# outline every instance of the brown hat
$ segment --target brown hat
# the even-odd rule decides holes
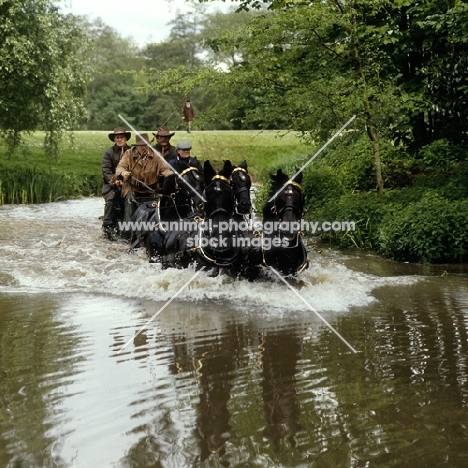
[[[163,136],[172,137],[175,133],[176,132],[172,132],[172,134],[167,126],[160,126],[162,127],[158,128],[157,133],[154,133],[153,131],[153,135],[157,137],[159,136]]]
[[[148,135],[147,133],[136,134],[136,142],[131,146],[143,146],[149,144],[149,140]]]
[[[116,135],[125,135],[127,142],[131,137],[131,132],[127,132],[125,128],[121,127],[116,127],[113,132],[114,133],[109,133],[108,136],[111,141],[114,141]]]

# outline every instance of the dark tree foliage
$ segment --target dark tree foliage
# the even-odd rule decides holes
[[[85,114],[83,102],[86,90],[86,64],[81,60],[86,46],[86,39],[74,16],[61,14],[54,2],[49,0],[8,0],[0,2],[0,109],[0,130],[5,137],[11,153],[21,141],[21,131],[46,130],[46,147],[50,155],[57,155],[59,141],[63,131],[75,128]]]

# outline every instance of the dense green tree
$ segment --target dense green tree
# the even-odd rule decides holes
[[[117,30],[103,23],[101,19],[97,19],[92,22],[87,21],[86,18],[81,18],[81,26],[88,36],[90,45],[89,51],[90,77],[86,104],[88,114],[87,129],[98,130],[111,129],[122,123],[118,118],[119,114],[128,115],[131,108],[135,106],[135,101],[142,100],[141,96],[137,96],[133,89],[133,80],[132,75],[125,72],[141,68],[145,61],[138,48],[131,39],[122,37]]]
[[[395,145],[402,144],[413,151],[442,137],[457,142],[466,140],[468,121],[466,107],[466,34],[468,27],[465,1],[431,0],[423,3],[412,0],[355,0],[348,2],[336,0],[320,1],[308,0],[260,2],[256,0],[240,1],[240,9],[268,7],[269,12],[257,16],[237,34],[231,32],[208,42],[213,49],[231,53],[234,48],[237,59],[228,73],[206,67],[197,74],[161,75],[157,82],[159,87],[169,87],[176,81],[178,86],[199,86],[204,82],[217,97],[213,116],[229,115],[234,119],[236,110],[244,128],[289,128],[302,131],[314,140],[327,138],[353,114],[357,115],[356,126],[367,130],[374,158],[376,182],[379,192],[383,192],[383,178],[381,172],[381,142],[383,137]]]
[[[46,147],[49,154],[56,156],[59,141],[63,131],[75,128],[85,114],[84,99],[86,88],[86,65],[82,59],[86,45],[86,39],[74,16],[61,14],[54,1],[49,0],[9,0],[0,2],[0,105],[2,111],[0,117],[0,129],[8,144],[11,152],[21,141],[21,132],[41,129],[46,131]]]

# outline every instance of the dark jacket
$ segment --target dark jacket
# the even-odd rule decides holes
[[[188,121],[192,121],[195,119],[195,115],[194,110],[192,105],[189,106],[191,107],[186,107],[188,106],[184,105],[181,110],[181,116],[183,120]]]
[[[103,181],[102,194],[105,198],[111,192],[112,188],[110,184],[111,179],[115,173],[118,164],[120,160],[123,155],[130,147],[126,145],[119,147],[115,145],[107,149],[104,154],[102,160],[102,169]]]
[[[182,158],[178,155],[176,155],[176,157],[169,160],[168,161],[168,165],[169,163],[172,167],[177,168],[179,160],[187,164],[191,167],[195,167],[199,170],[202,175],[203,173],[203,168],[199,160],[195,157],[190,156],[189,158]]]
[[[163,158],[167,161],[173,158],[177,157],[177,151],[175,147],[171,145],[170,144],[168,148],[167,149],[163,154],[162,148],[160,144],[157,144],[153,146],[158,152],[162,154]]]

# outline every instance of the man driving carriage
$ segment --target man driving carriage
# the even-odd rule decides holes
[[[161,126],[156,133],[152,132],[157,141],[157,144],[153,146],[163,157],[167,161],[177,156],[176,148],[170,144],[170,139],[174,136],[175,132],[171,132],[167,126]]]
[[[119,179],[123,180],[122,195],[124,199],[124,221],[130,221],[136,209],[139,202],[147,201],[156,197],[161,188],[161,180],[173,174],[173,172],[163,158],[162,155],[149,145],[148,134],[143,133],[136,136],[136,142],[130,149],[126,151],[117,167],[116,174]]]

